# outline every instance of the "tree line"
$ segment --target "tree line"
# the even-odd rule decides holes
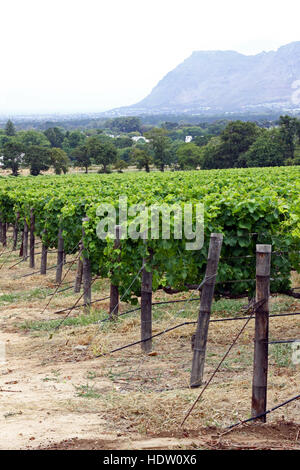
[[[281,117],[275,126],[261,127],[256,122],[234,121],[219,121],[205,125],[191,126],[166,121],[161,123],[160,127],[151,127],[143,128],[138,118],[116,118],[107,121],[107,129],[80,130],[68,131],[56,126],[39,131],[33,129],[17,131],[12,121],[8,121],[4,129],[0,129],[0,160],[3,168],[11,170],[14,177],[19,174],[20,168],[28,167],[31,175],[37,175],[52,167],[56,174],[66,173],[71,165],[84,168],[86,172],[93,165],[100,166],[100,172],[108,173],[113,167],[121,172],[131,164],[148,172],[154,167],[161,171],[166,169],[179,170],[267,166],[300,165],[300,119],[286,115]],[[189,142],[184,141],[189,135]]]

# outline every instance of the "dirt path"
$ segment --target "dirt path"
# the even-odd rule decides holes
[[[190,433],[178,432],[178,434],[153,436],[146,438],[136,433],[127,436],[120,432],[107,432],[107,423],[100,413],[87,409],[85,413],[81,406],[77,410],[74,395],[76,384],[83,384],[86,374],[94,370],[96,365],[94,360],[68,362],[51,365],[44,365],[37,353],[23,359],[18,352],[25,350],[29,337],[15,333],[0,332],[0,340],[6,344],[7,362],[0,369],[0,422],[1,432],[0,449],[145,449],[217,449],[238,448],[251,449],[259,448],[270,449],[300,449],[300,426],[293,423],[247,426],[227,434],[218,429],[201,429]],[[101,379],[96,386],[104,391],[114,387],[112,381]]]
[[[73,400],[75,392],[74,384],[83,383],[85,374],[95,366],[89,361],[82,363],[61,363],[54,366],[42,365],[38,356],[23,359],[20,355],[15,355],[14,351],[21,350],[23,345],[28,339],[17,334],[0,332],[0,341],[5,342],[7,351],[6,364],[0,366],[0,426],[1,430],[0,449],[23,449],[36,447],[40,445],[44,445],[64,439],[65,437],[86,439],[99,438],[112,439],[117,435],[110,435],[103,431],[104,420],[97,413],[83,412],[70,411],[67,400]],[[102,379],[101,384],[102,388],[112,387],[111,383]]]
[[[50,340],[48,331],[20,329],[23,321],[47,321],[59,318],[53,311],[72,305],[76,297],[62,295],[55,299],[45,314],[40,314],[48,298],[33,290],[53,288],[53,274],[18,279],[15,275],[29,272],[27,266],[19,266],[13,270],[2,270],[2,294],[14,296],[2,303],[0,309],[0,343],[6,346],[6,363],[0,363],[0,449],[218,449],[227,448],[300,449],[300,402],[295,403],[271,416],[267,425],[246,426],[224,434],[224,426],[248,416],[252,366],[251,324],[232,355],[231,360],[222,370],[212,385],[203,405],[200,404],[188,424],[188,430],[180,430],[180,421],[199,391],[189,390],[190,340],[193,329],[175,330],[155,344],[156,352],[152,356],[141,355],[140,348],[125,350],[120,354],[93,360],[93,346],[97,347],[97,352],[105,351],[139,338],[139,323],[136,317],[128,318],[114,328],[101,330],[94,324],[64,327]],[[277,364],[271,355],[269,390],[269,404],[277,404],[299,391],[299,368],[287,367],[283,349],[277,349]],[[206,371],[211,372],[240,327],[232,323],[225,327],[216,323],[211,326]],[[299,337],[300,331],[300,318],[272,319],[271,331],[275,338]],[[159,331],[170,325],[170,320],[179,323],[169,308],[164,318],[160,318],[155,327]],[[298,301],[281,306],[282,300],[275,299],[277,308],[298,310],[300,305]],[[107,294],[107,287],[103,282],[95,295],[102,297]],[[102,304],[106,312],[108,305]],[[282,421],[283,414],[288,422]],[[170,365],[177,363],[176,369]]]

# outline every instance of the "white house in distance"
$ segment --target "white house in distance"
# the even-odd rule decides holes
[[[130,138],[132,139],[132,140],[137,143],[138,141],[142,140],[146,143],[150,142],[149,141],[149,140],[142,136],[134,136]]]
[[[185,143],[190,143],[192,141],[193,137],[191,136],[186,136],[185,139]]]

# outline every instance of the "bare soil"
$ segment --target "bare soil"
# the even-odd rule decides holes
[[[54,270],[48,272],[47,276],[34,275],[26,277],[21,276],[32,271],[25,262],[9,270],[18,259],[16,253],[6,258],[2,256],[0,298],[0,342],[4,343],[6,351],[6,363],[0,363],[0,449],[300,449],[300,404],[299,400],[268,415],[268,424],[255,424],[239,426],[229,432],[226,427],[250,416],[253,343],[253,321],[247,328],[206,393],[182,428],[180,423],[201,390],[188,388],[192,354],[190,342],[195,327],[191,325],[177,329],[154,340],[154,352],[150,355],[142,354],[139,345],[113,354],[107,354],[110,350],[139,339],[139,315],[128,316],[116,324],[63,325],[56,331],[24,328],[24,322],[57,320],[64,317],[53,313],[58,309],[71,306],[78,297],[70,290],[55,296],[43,314],[42,312],[50,297],[45,297],[45,292],[54,288]],[[289,362],[289,352],[281,346],[270,346],[268,397],[268,407],[272,407],[299,393],[300,367]],[[207,380],[242,325],[242,321],[211,323],[205,376]],[[184,318],[179,313],[180,305],[167,306],[159,311],[164,315],[155,317],[153,327],[154,333],[182,322],[195,320],[197,316],[197,302],[193,302]],[[270,320],[270,339],[300,339],[300,317],[284,317]],[[271,301],[273,311],[300,311],[300,300],[274,296]],[[109,293],[108,282],[100,281],[92,298],[101,298]],[[108,302],[102,302],[92,312],[107,311]],[[232,311],[224,305],[224,311],[218,311],[218,316],[233,316]],[[72,269],[64,281],[73,281],[76,272]],[[170,299],[166,294],[156,293],[155,300]],[[87,315],[84,310],[72,312],[69,316]],[[51,255],[49,264],[55,264],[55,255]],[[2,302],[1,296],[16,296]],[[188,293],[171,298],[189,297]],[[299,277],[295,276],[295,285],[299,285]],[[98,359],[94,355],[107,353]],[[129,306],[122,305],[123,312]]]

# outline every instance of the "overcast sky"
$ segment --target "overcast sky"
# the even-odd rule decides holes
[[[300,7],[297,0],[278,2],[271,0],[217,0],[204,1],[198,0],[47,0],[12,0],[1,2],[1,14],[0,37],[1,43],[0,66],[0,114],[64,112],[95,112],[120,106],[133,104],[146,96],[162,77],[196,50],[234,50],[247,54],[276,49],[280,46],[300,39],[299,27]]]

